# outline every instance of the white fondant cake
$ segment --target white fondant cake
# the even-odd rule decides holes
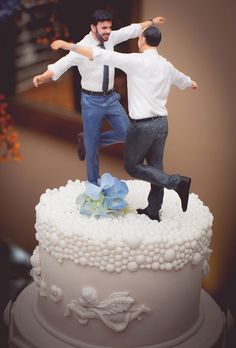
[[[208,273],[208,261],[211,251],[209,247],[212,233],[211,229],[213,218],[209,210],[200,200],[196,194],[191,193],[187,212],[183,213],[178,195],[173,191],[165,190],[164,200],[161,212],[161,223],[151,220],[146,216],[137,214],[135,210],[146,206],[149,187],[148,183],[136,180],[127,181],[129,192],[127,196],[130,211],[123,216],[95,218],[81,215],[75,202],[78,195],[84,192],[85,183],[78,180],[74,182],[69,181],[65,187],[46,191],[41,197],[36,209],[36,237],[39,243],[31,257],[33,284],[24,290],[14,305],[11,323],[10,341],[11,347],[64,348],[74,347],[83,348],[107,347],[124,348],[144,347],[155,348],[177,347],[182,348],[193,347],[212,348],[222,331],[222,319],[218,307],[214,309],[215,322],[211,319],[210,324],[214,326],[211,332],[205,333],[203,327],[207,325],[206,307],[210,305],[206,294],[201,295],[201,285],[202,275]],[[28,334],[21,322],[23,312],[31,315],[28,321]],[[29,309],[24,309],[27,299],[30,303]]]

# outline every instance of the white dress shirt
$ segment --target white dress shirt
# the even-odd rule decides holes
[[[171,85],[175,85],[181,89],[184,89],[191,86],[192,82],[190,78],[179,71],[169,62],[159,54],[155,47],[146,50],[142,53],[133,53],[127,54],[115,52],[109,52],[97,47],[92,49],[95,62],[119,68],[127,74],[128,100],[129,116],[134,119],[139,119],[146,118],[157,115],[162,116],[167,116],[168,113],[166,107],[167,99]]]
[[[103,70],[103,64],[95,61],[92,61],[87,58],[77,54],[77,53],[71,51],[67,55],[58,60],[56,63],[48,65],[48,70],[52,71],[54,75],[51,79],[56,80],[66,71],[73,66],[77,66],[82,78],[81,81],[82,88],[92,91],[102,92]],[[111,31],[108,41],[104,42],[105,50],[113,51],[115,45],[128,40],[139,36],[141,32],[141,24],[132,24],[128,26],[117,30]],[[96,40],[95,40],[91,32],[90,32],[77,44],[88,47],[95,47],[100,43]],[[109,82],[108,91],[114,87],[114,69],[112,66],[109,70]]]

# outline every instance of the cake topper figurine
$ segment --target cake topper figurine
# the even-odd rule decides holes
[[[89,61],[71,51],[69,54],[63,57],[53,64],[50,64],[45,72],[33,78],[33,83],[36,87],[50,80],[56,80],[67,70],[73,66],[77,67],[82,78],[81,83],[82,87],[81,94],[81,106],[83,126],[83,133],[79,133],[77,136],[78,155],[81,160],[84,160],[86,154],[87,177],[89,182],[96,183],[99,176],[99,149],[117,143],[123,143],[125,140],[129,123],[129,119],[123,107],[119,102],[120,96],[114,89],[114,68],[106,66],[95,61]],[[129,25],[118,30],[112,30],[112,14],[104,10],[96,10],[91,17],[91,31],[80,41],[80,45],[94,47],[101,45],[108,51],[113,51],[114,46],[124,41],[138,37],[142,29],[151,24],[150,20]],[[111,126],[111,130],[101,132],[102,124],[105,118]],[[164,22],[164,17],[156,17],[152,20],[157,24]]]
[[[141,313],[148,313],[152,310],[144,305],[134,306],[134,300],[129,294],[129,292],[115,292],[111,294],[108,298],[104,300],[100,300],[98,295],[96,289],[91,287],[85,287],[81,289],[81,294],[78,300],[72,300],[67,306],[66,311],[64,315],[67,317],[73,316],[80,324],[84,325],[88,324],[90,319],[98,319],[102,321],[105,325],[111,329],[116,332],[120,332],[127,328],[129,322],[135,319],[142,320]]]
[[[145,214],[151,219],[160,221],[160,217],[159,212],[163,202],[164,188],[175,190],[180,198],[183,212],[187,210],[191,178],[177,174],[170,175],[164,172],[163,165],[163,160],[165,144],[168,132],[167,110],[166,106],[167,100],[171,86],[174,85],[182,89],[190,87],[195,90],[198,86],[197,83],[187,76],[178,70],[169,62],[158,53],[157,49],[161,41],[161,31],[156,26],[149,23],[149,27],[143,30],[139,37],[138,41],[139,53],[123,54],[102,49],[98,47],[91,48],[78,45],[59,40],[54,41],[51,46],[54,49],[60,49],[71,50],[85,56],[91,60],[101,64],[105,64],[117,67],[122,70],[127,74],[128,98],[129,113],[131,120],[131,124],[128,129],[125,145],[125,169],[132,177],[149,182],[151,187],[148,197],[148,206],[144,209],[137,209],[138,214]]]

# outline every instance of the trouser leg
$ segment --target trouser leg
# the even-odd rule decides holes
[[[160,135],[154,140],[146,156],[146,160],[148,165],[153,167],[162,172],[163,172],[163,162],[164,152],[166,140],[168,133],[168,126],[167,119],[164,119],[164,125],[162,131],[159,131]],[[152,184],[150,184],[150,191],[148,197],[148,205],[147,209],[149,213],[153,214],[160,210],[162,205],[164,194],[164,187],[158,185]]]
[[[125,146],[125,168],[130,175],[138,179],[148,181],[151,185],[151,190],[148,199],[150,205],[160,209],[162,203],[164,187],[171,189],[176,188],[176,187],[180,180],[180,175],[169,175],[163,172],[163,158],[165,143],[168,131],[167,119],[163,116],[162,118],[151,121],[136,123],[132,123],[128,130]],[[147,164],[143,163],[145,158],[147,159]]]
[[[82,108],[83,128],[83,133],[84,143],[86,150],[86,160],[87,174],[87,178],[89,182],[97,183],[97,179],[99,178],[99,149],[101,128],[102,124],[103,116],[102,110],[96,107],[92,107],[86,100],[86,103],[81,104]]]
[[[118,143],[122,143],[125,142],[128,127],[130,123],[129,119],[123,107],[119,101],[120,97],[118,93],[114,93],[105,100],[105,118],[108,122],[112,129],[101,133],[101,138],[100,147],[103,147]]]
[[[114,93],[108,96],[92,96],[81,92],[81,101],[83,124],[83,135],[86,152],[86,161],[88,181],[96,183],[99,176],[99,148],[117,143],[125,142],[127,131],[129,124],[129,119],[125,111],[119,101],[120,97],[118,93]],[[104,119],[108,120],[113,129],[106,132],[101,132],[102,125]]]

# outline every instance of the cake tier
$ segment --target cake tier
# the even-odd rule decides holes
[[[129,213],[117,217],[97,218],[80,215],[75,202],[78,195],[84,192],[84,183],[78,180],[58,189],[48,190],[42,195],[36,210],[36,236],[40,244],[35,250],[31,259],[33,267],[32,274],[38,289],[39,296],[34,304],[34,314],[40,324],[51,334],[72,345],[80,347],[76,342],[83,342],[84,347],[102,346],[123,347],[149,346],[161,344],[165,347],[171,346],[173,340],[176,344],[183,341],[197,331],[203,320],[199,307],[202,272],[207,273],[212,220],[212,215],[195,194],[190,195],[188,211],[183,213],[178,195],[173,191],[165,190],[164,200],[161,212],[161,222],[154,221],[145,216],[136,214],[137,207],[146,207],[149,188],[149,183],[135,180],[126,182],[129,188],[127,199],[130,209]]]
[[[199,303],[202,273],[202,263],[196,266],[189,263],[181,270],[168,272],[147,270],[140,270],[131,274],[127,271],[116,273],[103,272],[94,267],[84,267],[65,260],[64,264],[59,263],[43,249],[40,251],[41,267],[43,282],[39,288],[39,295],[34,308],[34,312],[37,319],[48,331],[65,341],[74,344],[78,340],[91,345],[106,346],[112,343],[113,347],[125,347],[128,341],[131,347],[150,345],[176,339],[181,336],[188,336],[197,330],[202,321],[202,317],[199,312]]]
[[[76,342],[66,341],[56,336],[54,332],[43,326],[38,322],[33,309],[37,300],[38,294],[35,284],[32,284],[24,289],[11,308],[10,303],[5,312],[5,316],[9,329],[9,348],[50,348],[54,347],[61,348],[111,348],[115,347],[113,340],[107,346],[95,344],[93,345],[85,343],[78,339]],[[209,295],[202,289],[201,294],[200,304],[203,320],[200,326],[187,337],[183,336],[171,341],[159,344],[147,345],[143,345],[139,344],[135,346],[128,343],[117,347],[121,348],[200,348],[223,348],[224,344],[223,340],[224,318],[222,313],[219,308]]]

